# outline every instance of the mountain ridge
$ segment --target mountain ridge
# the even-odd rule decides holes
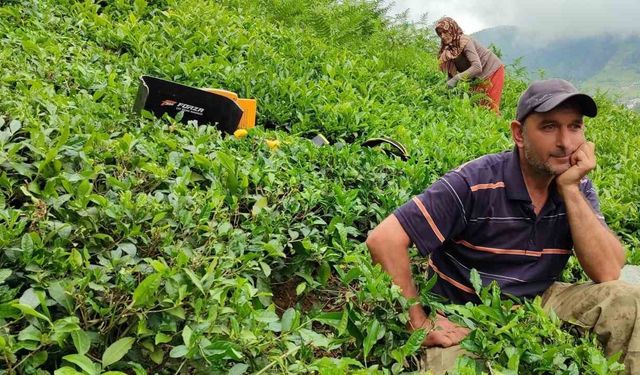
[[[518,61],[532,76],[553,77],[561,77],[571,81],[588,92],[604,91],[628,107],[640,111],[640,35],[628,35],[602,34],[590,36],[560,37],[548,40],[516,26],[498,26],[477,32],[471,35],[485,45],[493,45],[498,48],[506,65]]]

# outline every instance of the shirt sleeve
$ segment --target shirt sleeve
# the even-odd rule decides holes
[[[420,252],[424,256],[441,248],[444,242],[457,236],[465,228],[467,221],[467,213],[470,212],[471,198],[469,186],[464,178],[458,172],[450,172],[441,178],[423,192],[406,203],[394,212],[401,225]]]
[[[598,195],[594,185],[587,177],[581,181],[580,187],[585,197],[592,207],[596,216],[601,223],[607,226],[604,217],[600,211],[600,207]]]
[[[482,65],[481,60],[476,48],[473,39],[465,45],[463,52],[470,64],[470,67],[466,70],[458,74],[461,78],[466,79],[470,79],[478,77],[482,74]]]

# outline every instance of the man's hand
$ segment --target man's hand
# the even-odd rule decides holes
[[[587,175],[590,171],[594,169],[596,165],[595,148],[595,144],[592,142],[585,142],[572,153],[570,157],[570,168],[556,178],[556,183],[560,192],[565,188],[573,186],[578,187],[581,179]]]
[[[435,322],[428,318],[426,318],[421,322],[412,322],[412,330],[424,328],[428,333],[423,343],[423,346],[430,347],[448,347],[459,344],[468,334],[470,330],[455,324],[442,315],[438,314],[436,316]]]

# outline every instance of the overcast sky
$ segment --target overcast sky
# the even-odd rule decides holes
[[[640,0],[635,0],[395,0],[391,11],[395,13],[409,8],[409,18],[416,21],[425,13],[429,14],[427,20],[430,24],[446,14],[458,22],[465,33],[469,34],[487,28],[502,25],[514,25],[534,30],[547,36],[581,36],[605,33],[640,33]]]

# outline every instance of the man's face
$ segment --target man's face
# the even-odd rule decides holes
[[[551,176],[558,176],[570,168],[570,156],[581,145],[585,142],[583,118],[581,111],[577,106],[570,105],[561,107],[544,113],[534,112],[526,118],[522,135],[522,139],[518,146],[523,153],[528,164],[535,172]]]

